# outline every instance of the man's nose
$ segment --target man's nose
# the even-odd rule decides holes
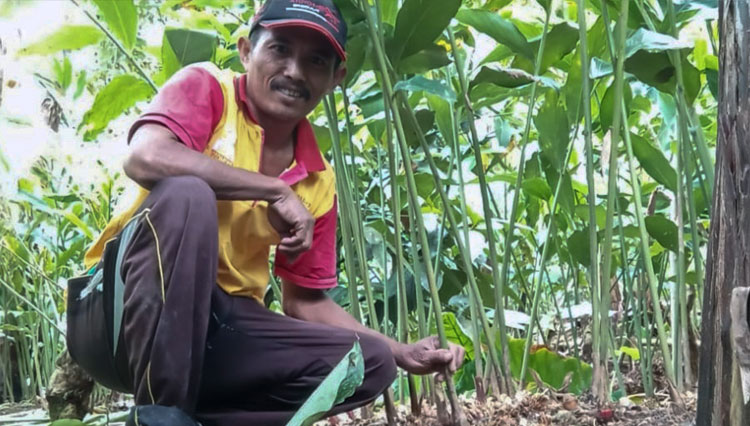
[[[290,79],[300,81],[304,81],[304,71],[302,62],[301,58],[295,56],[291,56],[287,61],[285,69],[286,76]]]

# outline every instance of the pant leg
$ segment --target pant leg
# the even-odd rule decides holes
[[[208,341],[203,381],[196,416],[205,426],[264,425],[284,425],[320,383],[351,348],[357,336],[353,331],[299,320],[274,313],[252,299],[221,295],[217,298],[230,298],[231,312]],[[375,337],[359,334],[359,339],[364,358],[365,370],[364,382],[349,399],[332,410],[331,414],[350,410],[372,401],[393,382],[396,372],[395,362],[387,344]]]
[[[196,177],[182,176],[162,180],[153,189],[141,207],[142,218],[126,251],[121,271],[125,285],[123,327],[125,345],[137,404],[157,404],[178,407],[193,416],[200,382],[212,295],[217,290],[216,279],[218,244],[218,232],[215,194],[205,182]]]

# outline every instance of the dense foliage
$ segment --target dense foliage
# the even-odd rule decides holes
[[[519,386],[545,386],[580,393],[590,390],[601,400],[654,391],[654,365],[680,390],[693,385],[696,335],[713,176],[717,79],[716,2],[709,0],[429,0],[337,0],[349,24],[347,81],[311,114],[319,144],[336,169],[339,200],[339,286],[330,295],[362,321],[400,339],[413,339],[434,332],[467,348],[468,360],[454,378],[448,393],[511,391]],[[43,390],[63,345],[64,280],[81,271],[82,253],[111,215],[125,182],[108,150],[91,150],[91,145],[124,145],[123,128],[173,73],[189,64],[206,60],[241,72],[235,41],[248,32],[247,22],[258,5],[249,0],[71,1],[68,11],[78,17],[12,53],[16,61],[41,56],[47,66],[30,72],[47,93],[47,121],[69,137],[64,142],[84,158],[47,153],[19,172],[0,145],[0,170],[15,181],[0,205],[0,358],[3,399],[28,398]],[[0,130],[34,125],[8,113],[15,108],[6,101],[0,110]],[[430,382],[401,379],[395,386],[400,395],[433,386]],[[10,19],[27,5],[9,1],[0,8],[0,19]],[[627,385],[622,374],[637,369],[643,386]],[[280,294],[272,282],[266,300],[271,307]]]

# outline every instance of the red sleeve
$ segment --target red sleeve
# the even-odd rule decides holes
[[[318,289],[334,288],[337,284],[336,265],[336,239],[337,205],[335,200],[332,208],[325,214],[317,219],[314,226],[312,247],[307,251],[301,254],[291,265],[285,255],[277,250],[275,260],[274,271],[277,276],[303,287]]]
[[[163,125],[173,132],[183,144],[199,152],[204,151],[215,128],[222,116],[224,101],[221,86],[214,76],[208,71],[200,67],[190,66],[179,71],[169,79],[154,98],[146,110],[131,127],[128,136],[128,144],[137,129],[142,125],[148,123],[155,123]]]

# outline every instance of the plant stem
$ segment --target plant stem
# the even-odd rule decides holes
[[[70,0],[75,6],[82,10],[85,15],[112,41],[120,52],[126,57],[136,70],[141,77],[146,81],[155,93],[158,92],[158,88],[151,78],[149,77],[132,56],[109,30],[100,23],[98,19],[95,17],[79,4],[77,0]]]
[[[470,129],[471,141],[476,163],[476,172],[479,182],[483,208],[487,243],[489,250],[489,261],[492,271],[493,284],[495,291],[495,304],[494,333],[499,334],[502,357],[499,366],[504,383],[505,391],[512,395],[514,391],[514,385],[508,373],[509,360],[507,339],[505,325],[504,303],[503,290],[505,284],[501,278],[497,263],[497,253],[495,237],[495,232],[493,228],[493,216],[490,206],[489,188],[486,180],[477,130],[474,118],[474,110],[469,99],[467,78],[464,73],[464,65],[463,60],[457,52],[457,46],[453,30],[448,29],[448,33],[455,64],[457,71]]]

